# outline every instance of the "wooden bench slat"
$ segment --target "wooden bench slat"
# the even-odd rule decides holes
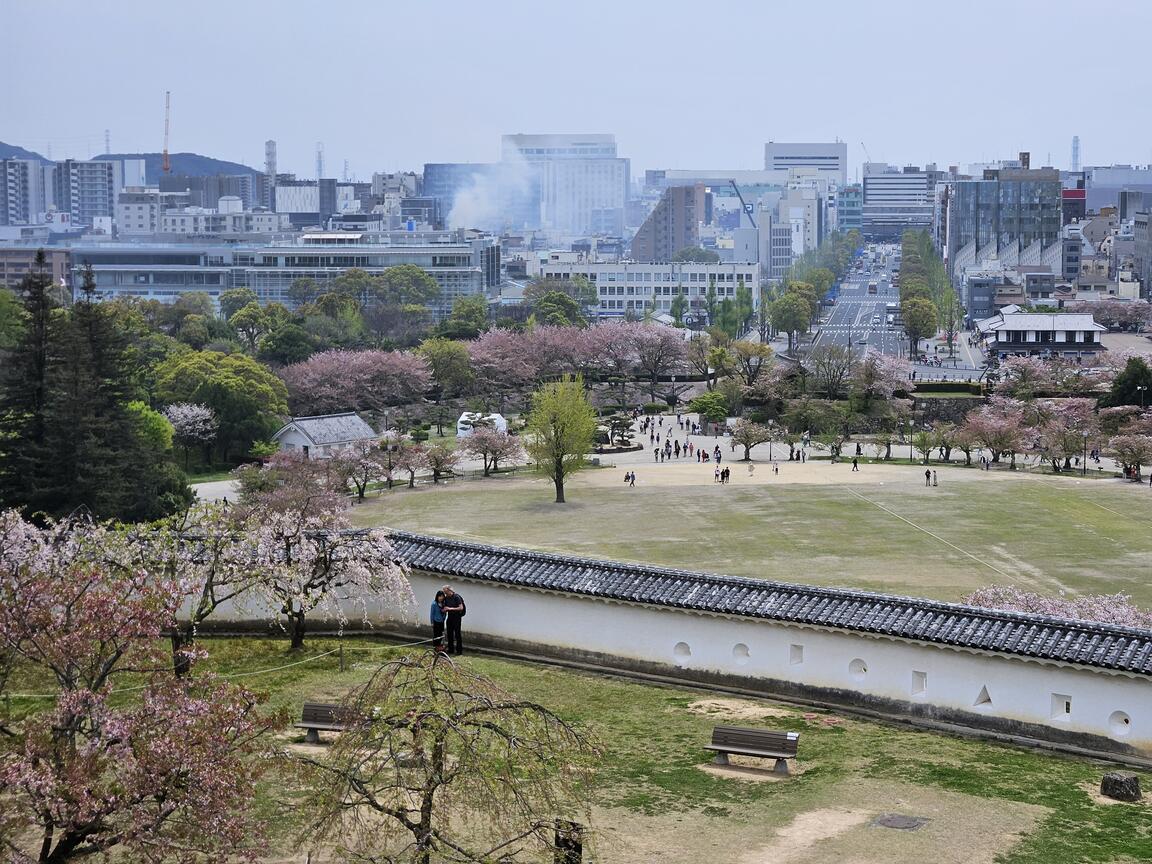
[[[744,727],[726,726],[716,726],[713,730],[711,743],[704,748],[718,753],[715,761],[721,764],[728,764],[728,754],[777,759],[777,764],[774,770],[778,773],[787,774],[787,759],[794,758],[798,755],[799,732],[785,732]]]

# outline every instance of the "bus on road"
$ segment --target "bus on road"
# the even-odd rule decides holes
[[[870,295],[876,295],[878,292],[878,282],[874,280],[868,283],[868,287],[867,292]]]

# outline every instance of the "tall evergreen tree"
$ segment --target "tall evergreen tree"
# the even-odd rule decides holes
[[[56,306],[52,294],[52,281],[42,249],[37,255],[32,270],[21,282],[18,292],[24,304],[25,320],[21,337],[0,370],[0,507],[20,507],[29,502],[36,488],[37,468],[45,460],[43,411],[46,398],[49,360],[49,331]]]

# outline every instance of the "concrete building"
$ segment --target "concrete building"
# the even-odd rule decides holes
[[[933,221],[935,198],[935,188],[938,172],[931,170],[922,171],[916,166],[907,166],[902,169],[880,163],[865,163],[862,192],[861,232],[866,239],[883,242],[898,242],[906,230],[930,230]]]
[[[580,275],[596,287],[599,300],[599,317],[604,318],[619,318],[629,315],[642,316],[646,310],[667,314],[677,293],[684,293],[688,300],[689,315],[700,321],[706,320],[707,295],[710,286],[714,288],[718,300],[735,299],[737,288],[743,284],[752,290],[754,304],[758,302],[760,269],[757,262],[708,264],[670,263],[641,263],[626,261],[618,263],[550,263],[541,267],[541,277],[567,280]]]
[[[700,237],[699,225],[711,223],[710,205],[711,193],[701,182],[688,186],[671,187],[665,190],[658,204],[637,232],[632,241],[631,254],[632,259],[643,262],[670,262],[681,249],[698,245]]]
[[[260,234],[272,234],[289,231],[291,227],[289,214],[264,211],[249,211],[239,209],[240,199],[224,197],[218,202],[224,210],[190,207],[165,211],[161,219],[159,233],[169,235],[202,236]]]
[[[263,243],[187,242],[76,243],[71,249],[74,274],[87,263],[92,264],[98,291],[103,298],[126,296],[173,302],[182,294],[191,291],[205,292],[214,298],[229,288],[248,287],[255,291],[260,301],[292,305],[287,290],[296,279],[308,277],[323,285],[355,267],[377,275],[398,264],[413,264],[425,270],[440,285],[441,294],[429,309],[436,318],[449,314],[454,301],[461,297],[494,293],[501,279],[500,243],[495,237],[457,232],[394,232],[385,234],[333,233],[306,234],[290,241]]]
[[[223,197],[235,197],[241,200],[243,209],[252,209],[259,206],[264,206],[264,198],[253,174],[224,175],[226,174],[208,175],[208,176],[162,175],[159,179],[158,186],[161,193],[185,194],[189,200],[189,206],[213,209],[217,208],[219,200]]]
[[[335,179],[299,180],[278,178],[275,190],[275,212],[287,214],[292,225],[297,227],[320,226],[334,215],[360,210],[360,205],[356,198],[355,188],[349,184],[338,184]]]
[[[845,142],[825,143],[798,143],[768,142],[765,146],[765,166],[766,170],[797,171],[799,175],[817,176],[838,186],[847,185],[847,146]]]
[[[849,184],[838,189],[836,193],[836,219],[834,229],[842,233],[854,230],[862,230],[863,224],[863,184]]]
[[[37,222],[40,215],[47,210],[44,188],[44,174],[41,163],[32,160],[4,159],[0,161],[0,225],[28,225]]]
[[[1152,194],[1152,166],[1113,165],[1105,166],[1086,167],[1083,172],[1086,197],[1086,208],[1088,213],[1100,213],[1103,209],[1119,206],[1121,194],[1125,191],[1142,192]]]
[[[82,161],[69,159],[55,163],[52,169],[53,202],[56,209],[69,214],[73,224],[94,226],[99,218],[114,219],[116,198],[123,185],[122,163],[118,161]]]
[[[117,234],[121,236],[148,236],[159,233],[161,229],[161,214],[173,209],[181,209],[192,205],[191,195],[186,192],[161,192],[157,187],[127,187],[117,195],[114,219]]]
[[[514,134],[502,138],[502,161],[511,171],[523,166],[531,182],[539,185],[539,227],[554,234],[571,236],[600,235],[619,236],[623,234],[630,181],[629,160],[618,157],[614,135],[603,134],[569,135],[536,135]]]
[[[34,270],[36,257],[42,248],[30,245],[8,246],[0,245],[0,286],[15,290],[26,276]],[[42,247],[45,257],[45,268],[55,284],[71,285],[72,260],[70,252],[67,248],[53,247]]]

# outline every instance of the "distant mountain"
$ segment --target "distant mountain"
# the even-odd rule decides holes
[[[50,161],[40,154],[15,145],[8,144],[4,142],[0,141],[0,159],[14,159],[33,160],[43,162]]]
[[[192,153],[169,153],[172,174],[191,176],[206,176],[218,174],[259,174],[264,172],[242,164]],[[144,159],[146,164],[146,177],[148,183],[155,183],[161,173],[162,153],[113,153],[92,157],[97,160],[108,159]]]

